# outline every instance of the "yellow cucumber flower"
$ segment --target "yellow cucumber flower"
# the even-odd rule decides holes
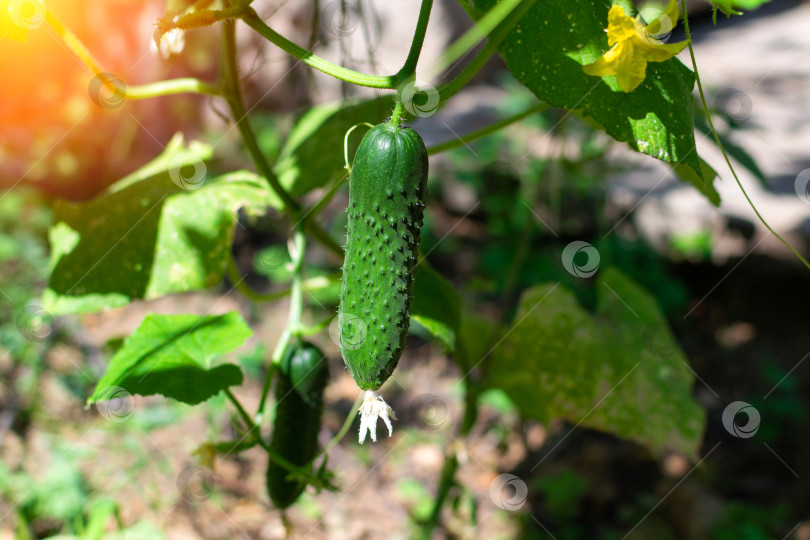
[[[678,9],[676,0],[671,0],[665,10],[650,24],[646,25],[639,14],[633,19],[627,16],[621,6],[613,5],[608,12],[608,43],[612,48],[593,63],[582,66],[585,73],[594,76],[615,75],[621,90],[629,93],[636,89],[645,78],[647,62],[664,62],[677,54],[687,45],[686,41],[673,44],[665,44],[656,37],[671,31],[678,19]]]

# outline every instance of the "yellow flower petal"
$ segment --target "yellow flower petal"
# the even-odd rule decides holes
[[[632,53],[624,55],[619,59],[616,76],[618,84],[623,91],[628,93],[634,90],[644,81],[646,74],[647,60],[641,55]]]
[[[611,63],[607,61],[604,56],[598,59],[594,62],[583,66],[583,70],[587,75],[596,76],[605,76],[615,74],[616,61]]]
[[[657,17],[653,25],[646,26],[640,16],[633,19],[627,16],[621,7],[616,5],[612,6],[608,14],[608,42],[612,48],[594,62],[583,66],[583,70],[586,74],[594,76],[603,76],[615,75],[620,88],[625,92],[632,92],[645,80],[647,62],[663,62],[678,54],[688,43],[665,44],[656,37],[664,27],[676,23],[678,16],[676,0],[671,0],[661,16]]]
[[[679,16],[678,2],[675,0],[670,0],[664,11],[659,14],[654,20],[650,21],[646,28],[647,34],[655,36],[657,35],[666,34],[672,31],[677,23]]]
[[[628,17],[620,6],[615,5],[610,8],[608,15],[608,43],[612,46],[623,40],[628,39],[634,35],[635,31],[634,22],[632,18]]]
[[[679,43],[669,44],[658,43],[654,45],[648,42],[642,42],[638,47],[642,49],[641,53],[647,61],[658,62],[663,62],[673,57],[682,51],[686,46],[688,42],[684,41]]]

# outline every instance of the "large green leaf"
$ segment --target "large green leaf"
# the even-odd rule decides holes
[[[412,318],[427,329],[432,335],[442,342],[447,351],[454,351],[456,347],[456,336],[460,323],[460,300],[453,286],[440,274],[432,268],[423,260],[416,268],[411,314]]]
[[[394,101],[390,94],[348,105],[339,103],[313,107],[297,121],[282,150],[274,169],[282,185],[294,196],[298,196],[325,185],[345,174],[344,137],[348,129],[357,124],[367,122],[374,125],[383,121],[393,111]],[[366,129],[354,133],[349,139],[348,155],[351,160]]]
[[[256,174],[242,171],[214,178],[198,186],[184,187],[171,168],[156,172],[158,168],[151,165],[153,174],[135,175],[121,181],[93,200],[81,203],[56,202],[54,224],[50,233],[52,251],[50,283],[42,299],[47,310],[55,314],[95,311],[124,305],[135,298],[154,298],[166,294],[210,287],[220,282],[224,273],[239,208],[255,215],[278,203]],[[204,155],[186,152],[179,161],[200,164]]]
[[[213,316],[148,314],[138,329],[126,339],[122,347],[111,360],[107,370],[89,399],[88,404],[107,399],[111,395],[118,396],[118,388],[122,388],[131,394],[146,395],[160,394],[190,404],[195,404],[205,400],[230,386],[242,384],[242,372],[238,366],[231,364],[217,364],[216,359],[221,355],[237,349],[253,333],[236,311],[222,315]]]
[[[540,285],[524,293],[516,319],[492,354],[489,385],[505,391],[525,415],[546,422],[554,418],[562,418],[576,424],[614,433],[619,436],[635,440],[656,450],[675,449],[695,457],[705,422],[704,412],[691,396],[690,390],[693,379],[685,357],[670,332],[654,298],[618,270],[608,269],[601,272],[597,285],[598,305],[595,313],[591,314],[581,307],[572,293],[558,285]]]
[[[693,125],[694,107],[692,92],[695,75],[678,60],[674,58],[661,63],[648,63],[645,81],[631,93],[620,92],[614,76],[599,78],[586,75],[581,67],[596,60],[609,48],[605,31],[611,0],[545,0],[536,2],[500,46],[499,51],[513,75],[539,98],[553,106],[576,111],[599,124],[616,140],[627,143],[632,149],[672,164],[681,163],[689,167],[702,179],[702,172],[695,146]],[[475,0],[476,9],[487,10],[496,4],[496,0]]]

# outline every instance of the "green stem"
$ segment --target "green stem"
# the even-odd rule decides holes
[[[389,124],[394,127],[400,127],[401,123],[401,117],[404,110],[404,106],[401,100],[397,99],[395,107],[392,113],[391,120],[390,118]]]
[[[259,173],[263,175],[284,204],[284,209],[292,219],[298,221],[293,238],[292,263],[293,281],[291,289],[291,304],[288,324],[281,336],[272,357],[272,364],[279,363],[291,337],[291,329],[300,326],[302,306],[302,286],[301,273],[306,242],[305,229],[310,231],[328,247],[342,254],[340,247],[313,221],[302,218],[299,205],[282,187],[261,151],[251,127],[243,101],[236,58],[235,25],[233,20],[226,20],[223,24],[223,47],[226,97],[245,145],[249,152]],[[269,384],[265,382],[259,408],[256,415],[260,421],[263,417],[269,388]]]
[[[416,68],[424,42],[425,37],[433,2],[433,0],[422,0],[420,11],[413,39],[409,53],[403,66],[395,76],[397,84],[401,84],[404,81],[410,78],[415,74]]]
[[[237,63],[237,55],[235,39],[235,25],[233,20],[226,20],[223,24],[223,41],[224,87],[226,92],[225,96],[243,141],[251,156],[258,171],[266,180],[284,205],[283,210],[291,216],[296,216],[300,208],[298,204],[286,191],[279,182],[260,149],[248,118],[243,99]]]
[[[224,392],[226,396],[236,408],[238,414],[247,425],[249,432],[255,433],[257,438],[258,443],[266,452],[271,460],[277,463],[287,471],[296,475],[315,486],[322,487],[320,480],[310,470],[296,466],[280,455],[271,448],[267,442],[263,440],[259,432],[259,425],[254,422],[231,390],[226,388]]]
[[[217,87],[193,78],[182,78],[156,82],[142,85],[127,86],[122,79],[106,72],[94,56],[74,33],[61,22],[61,20],[49,9],[46,14],[46,21],[69,50],[106,86],[113,91],[115,96],[136,100],[183,93],[193,93],[216,96],[221,96],[221,91]]]
[[[225,388],[224,392],[226,396],[232,403],[236,409],[239,415],[245,423],[247,429],[251,432],[257,429],[257,426],[246,411],[242,405],[229,388]]]
[[[180,78],[133,86],[125,86],[123,89],[125,99],[137,100],[169,95],[185,93],[193,93],[214,96],[219,96],[222,94],[220,90],[214,86],[194,78]]]
[[[505,0],[498,4],[483,17],[479,21],[476,26],[459,39],[452,47],[452,56],[461,56],[481,39],[480,31],[486,30],[483,35],[488,35],[487,43],[473,59],[454,79],[439,90],[440,100],[445,101],[457,93],[480,71],[514,27],[532,6],[536,0]],[[449,66],[452,62],[443,61],[440,65],[442,70]]]
[[[337,242],[313,220],[303,218],[300,206],[280,184],[277,177],[273,171],[258,145],[257,140],[249,122],[243,100],[236,57],[234,20],[226,20],[223,24],[224,86],[228,103],[244,144],[248,151],[258,172],[262,175],[281,200],[284,206],[283,210],[287,213],[293,221],[300,223],[304,222],[305,229],[317,240],[327,248],[339,256],[343,256],[343,250]]]
[[[533,114],[545,110],[550,107],[544,103],[540,103],[530,107],[524,111],[513,116],[499,121],[468,134],[431,147],[427,149],[428,155],[436,154],[461,146],[478,139],[482,138],[511,124],[519,121]]]
[[[532,0],[503,0],[494,6],[457,40],[447,48],[433,69],[437,72],[442,72],[463,56],[470,50],[482,39],[488,35],[505,20],[510,13],[523,2],[532,4]]]
[[[295,229],[290,250],[292,261],[291,265],[292,281],[290,305],[287,324],[280,337],[271,359],[272,365],[279,366],[293,336],[300,327],[303,310],[303,298],[302,275],[304,258],[306,247],[306,235],[300,227]],[[269,385],[265,379],[259,405],[256,415],[257,422],[261,422],[264,415],[269,389]]]
[[[355,418],[357,418],[357,412],[362,402],[364,394],[361,392],[356,399],[351,408],[340,430],[321,451],[316,457],[326,454],[329,450],[338,444],[346,435],[350,429]]]
[[[260,426],[262,424],[268,396],[272,381],[275,375],[276,370],[278,366],[276,363],[271,362],[269,366],[263,382],[261,397],[254,420],[256,424]]]
[[[724,148],[714,125],[707,103],[698,70],[690,32],[685,0],[681,0],[681,8],[683,15],[684,27],[689,51],[692,63],[696,81],[702,105],[706,114],[708,122],[717,145],[720,149],[727,165],[743,195],[761,223],[810,270],[810,263],[766,222],[755,206],[741,182],[731,163],[730,159]]]
[[[292,271],[291,305],[288,320],[288,328],[296,328],[300,327],[303,310],[303,297],[302,276],[306,247],[306,236],[302,229],[296,229],[293,236]]]
[[[247,8],[241,18],[245,23],[265,38],[289,54],[310,66],[336,78],[356,85],[375,88],[392,89],[396,87],[396,75],[384,76],[369,75],[348,69],[328,61],[310,52],[277,33],[264,22],[252,8]]]

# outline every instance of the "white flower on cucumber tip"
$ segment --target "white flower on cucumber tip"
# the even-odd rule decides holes
[[[389,437],[392,435],[393,429],[391,419],[397,420],[393,410],[382,398],[372,391],[366,391],[363,397],[363,401],[359,409],[361,417],[361,423],[359,431],[359,443],[363,443],[368,432],[372,441],[376,442],[376,428],[378,419],[382,419],[388,429]]]

